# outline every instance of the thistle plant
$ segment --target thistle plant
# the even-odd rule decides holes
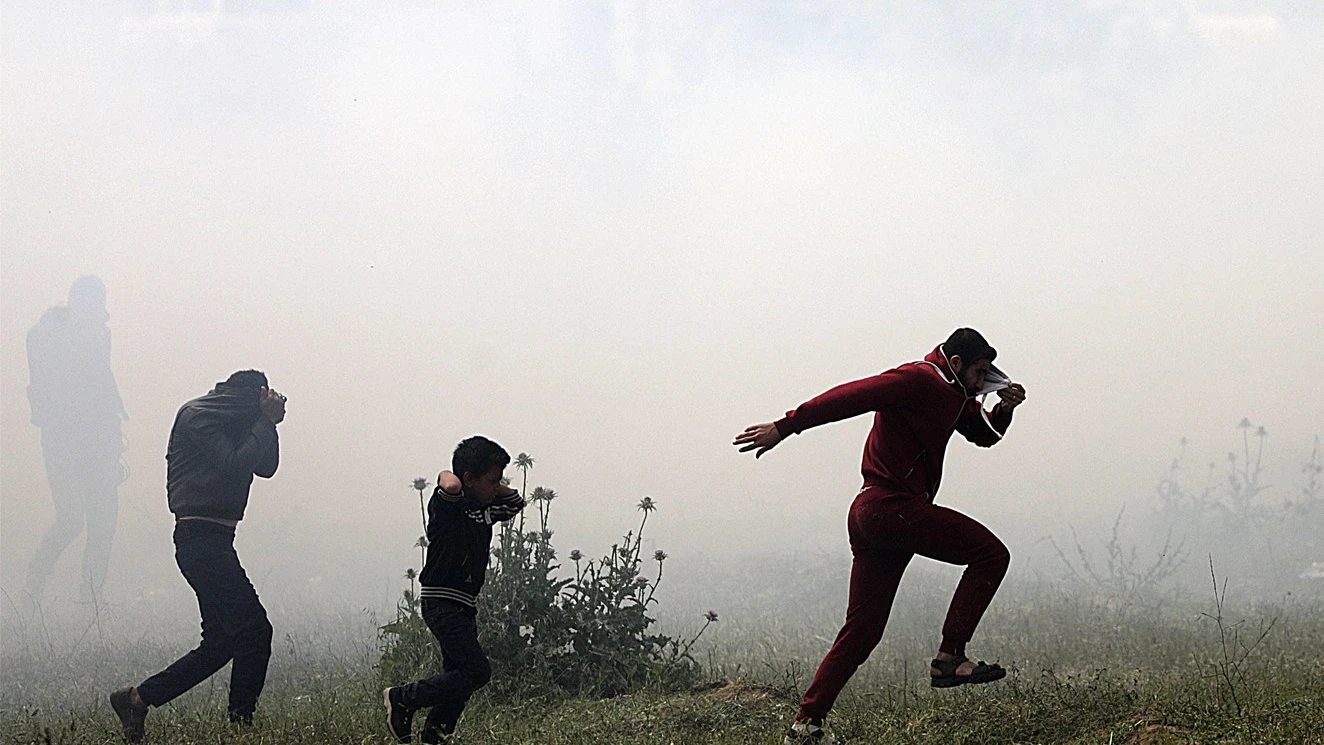
[[[1301,470],[1303,477],[1302,485],[1295,500],[1289,503],[1291,509],[1296,512],[1307,513],[1324,502],[1324,479],[1320,478],[1324,471],[1324,463],[1321,459],[1320,446],[1320,438],[1317,434],[1314,438],[1314,445],[1308,461],[1302,465]]]
[[[1181,439],[1177,454],[1164,477],[1157,484],[1158,506],[1166,524],[1191,535],[1214,535],[1222,546],[1235,545],[1238,552],[1261,551],[1271,552],[1282,546],[1281,531],[1308,533],[1324,518],[1324,500],[1319,498],[1321,465],[1318,438],[1307,462],[1302,467],[1304,485],[1294,499],[1289,497],[1277,503],[1266,498],[1273,490],[1265,457],[1268,429],[1243,417],[1236,426],[1242,439],[1240,453],[1233,445],[1222,460],[1209,462],[1201,474],[1185,475],[1186,438]],[[1278,540],[1257,544],[1245,543],[1257,531],[1264,531],[1266,536],[1278,534]],[[1204,484],[1188,486],[1183,482],[1199,478]]]
[[[687,656],[690,649],[708,627],[719,620],[717,612],[710,609],[704,613],[705,623],[684,646],[680,653],[683,656]]]
[[[415,546],[420,548],[420,569],[426,562],[426,549],[428,544],[426,536],[427,528],[427,518],[425,492],[432,484],[424,477],[415,477],[412,482],[412,486],[419,494],[419,501],[423,533],[416,542]]]

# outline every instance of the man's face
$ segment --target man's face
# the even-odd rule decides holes
[[[496,497],[504,476],[504,467],[497,466],[481,476],[470,473],[464,474],[462,481],[464,492],[469,498],[483,505],[490,504]]]
[[[986,359],[981,359],[970,365],[966,366],[959,356],[954,356],[951,360],[952,369],[968,394],[978,393],[983,387],[985,377],[991,366],[991,362]]]

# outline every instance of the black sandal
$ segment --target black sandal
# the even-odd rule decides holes
[[[956,675],[956,669],[962,664],[969,661],[967,657],[962,655],[949,660],[932,659],[931,666],[939,671],[940,675],[931,675],[930,683],[933,688],[946,688],[969,684],[980,684],[992,682],[1004,678],[1007,671],[995,662],[991,665],[979,660],[972,672],[966,675]]]

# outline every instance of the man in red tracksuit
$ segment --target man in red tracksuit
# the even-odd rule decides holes
[[[818,669],[784,742],[834,743],[821,724],[845,684],[880,641],[903,572],[915,554],[966,567],[949,607],[938,652],[930,667],[933,687],[992,682],[1005,676],[1003,667],[967,660],[964,649],[1003,578],[1010,556],[1002,542],[975,519],[933,503],[940,482],[945,449],[954,431],[980,447],[989,447],[1000,441],[1011,422],[1013,409],[1025,400],[1025,388],[1006,379],[992,364],[997,353],[976,330],[962,327],[921,361],[904,364],[875,376],[840,385],[808,401],[775,422],[753,425],[735,438],[735,445],[760,457],[786,437],[820,425],[874,411],[874,423],[865,445],[862,467],[864,482],[849,511],[848,527],[853,559],[846,619],[832,647]],[[1001,400],[986,412],[979,394],[996,389]]]

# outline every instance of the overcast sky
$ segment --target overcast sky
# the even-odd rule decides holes
[[[845,551],[845,513],[855,489],[867,417],[806,433],[756,462],[728,445],[744,425],[769,420],[832,385],[921,357],[961,324],[979,328],[1000,351],[999,365],[1029,390],[1006,442],[987,452],[954,440],[940,502],[968,511],[999,531],[1027,538],[1147,501],[1184,435],[1196,460],[1223,459],[1243,415],[1270,432],[1267,456],[1285,498],[1324,421],[1324,241],[1324,7],[1314,2],[1027,1],[1023,2],[547,3],[139,2],[6,4],[0,13],[2,152],[0,585],[15,587],[51,511],[36,428],[28,424],[24,333],[82,274],[98,274],[108,286],[114,367],[131,419],[112,587],[127,588],[134,570],[172,572],[162,454],[175,409],[236,369],[259,366],[290,400],[278,477],[255,485],[239,548],[255,577],[280,575],[280,554],[308,576],[347,565],[391,579],[416,555],[416,474],[435,478],[457,440],[478,432],[537,459],[530,481],[557,489],[557,546],[595,554],[635,521],[634,502],[648,494],[660,503],[653,536],[674,556],[790,549]],[[81,541],[63,559],[74,578]]]

